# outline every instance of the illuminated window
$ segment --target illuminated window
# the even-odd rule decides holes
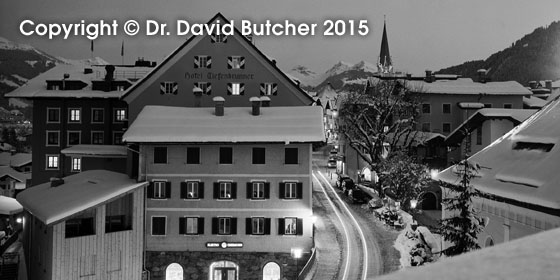
[[[81,158],[72,158],[71,160],[72,162],[71,167],[71,171],[74,172],[80,172],[81,170]]]
[[[70,109],[69,110],[69,117],[68,122],[73,123],[80,123],[81,121],[81,109],[77,108],[72,108]]]
[[[46,155],[46,169],[50,169],[54,170],[59,168],[59,155]]]

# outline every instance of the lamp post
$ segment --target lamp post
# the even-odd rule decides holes
[[[302,249],[300,248],[292,248],[292,257],[295,259],[296,263],[295,279],[298,280],[299,273],[298,268],[298,261],[302,256]]]
[[[417,225],[414,217],[414,213],[416,209],[418,202],[418,200],[416,199],[411,199],[410,201],[411,215],[412,219],[411,228],[414,232],[416,229]]]

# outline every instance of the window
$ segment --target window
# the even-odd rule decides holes
[[[178,83],[176,82],[167,81],[165,82],[161,82],[160,85],[160,94],[172,94],[176,95],[178,92]]]
[[[199,55],[201,56],[194,56],[194,68],[211,68],[211,56],[203,55]]]
[[[47,141],[46,146],[59,146],[60,134],[60,132],[58,131],[46,131]]]
[[[92,123],[103,123],[104,121],[104,109],[102,108],[92,108]]]
[[[232,186],[231,182],[219,182],[219,194],[218,198],[221,199],[232,199]]]
[[[445,133],[450,133],[451,131],[451,124],[449,123],[443,123],[442,126],[442,132]]]
[[[451,114],[451,104],[445,103],[443,104],[442,105],[442,110],[443,114]]]
[[[211,83],[207,82],[195,82],[194,85],[193,92],[198,89],[201,90],[202,94],[210,95],[211,93]]]
[[[229,56],[228,59],[228,69],[245,69],[245,58],[241,56]]]
[[[280,267],[277,263],[273,262],[269,262],[264,266],[263,271],[263,280],[271,280],[280,279],[281,277],[281,272]]]
[[[270,183],[268,182],[248,182],[247,185],[247,198],[250,199],[268,199],[270,195]]]
[[[492,108],[493,107],[491,103],[485,103],[484,106],[484,108]]]
[[[118,108],[120,109],[114,109],[114,116],[113,121],[116,122],[123,122],[127,120],[126,113],[126,109]]]
[[[285,148],[285,164],[298,164],[298,148]]]
[[[270,218],[258,217],[253,217],[251,218],[247,218],[246,221],[246,234],[251,235],[266,235],[270,234]]]
[[[222,164],[232,164],[233,162],[233,148],[231,147],[220,147],[219,150],[219,163]]]
[[[224,34],[212,34],[211,37],[211,42],[214,43],[226,43],[227,41],[227,36]]]
[[[204,232],[204,218],[196,217],[183,217],[179,218],[179,234],[194,235],[203,234]]]
[[[114,131],[113,134],[113,144],[116,145],[122,145],[123,143],[123,132],[118,132]]]
[[[212,234],[224,235],[237,234],[237,218],[227,217],[218,217],[212,219]]]
[[[57,170],[59,167],[59,155],[46,155],[46,169],[49,170]]]
[[[123,197],[111,202],[106,204],[105,227],[105,231],[106,233],[130,230],[132,229],[133,202],[133,197],[131,193]]]
[[[93,144],[97,144],[101,145],[104,144],[104,132],[102,131],[92,131],[91,134],[91,143]]]
[[[244,95],[244,83],[228,83],[227,85],[228,95]]]
[[[203,182],[193,181],[188,181],[186,182],[181,182],[181,198],[184,199],[197,199],[204,198],[204,184]]]
[[[260,86],[260,95],[265,96],[277,95],[277,84],[275,83],[261,83]]]
[[[425,114],[430,114],[431,112],[431,105],[428,103],[423,103],[422,106],[422,113]]]
[[[422,123],[422,131],[425,132],[431,132],[431,127],[430,123]]]
[[[265,164],[265,156],[266,152],[265,148],[259,147],[255,147],[253,148],[252,149],[252,163],[255,164]]]
[[[154,164],[167,164],[167,147],[154,147]]]
[[[198,147],[187,147],[187,160],[186,158],[187,164],[200,164],[200,148]]]
[[[290,217],[288,218],[279,219],[279,223],[278,232],[281,235],[302,235],[303,231],[303,228],[302,219],[301,219]]]
[[[477,129],[476,136],[476,145],[482,145],[482,127],[480,127]]]
[[[79,145],[81,142],[81,132],[79,131],[68,131],[67,134],[68,137],[67,141],[67,145],[70,146],[75,145]]]
[[[155,199],[163,199],[170,198],[171,196],[171,183],[166,181],[159,181],[155,180],[154,179],[148,187],[147,193],[148,197],[148,198]]]
[[[80,172],[81,170],[81,158],[73,158],[75,157],[71,158],[71,172]]]
[[[504,103],[503,106],[503,108],[510,109],[512,109],[512,104],[510,103]]]
[[[47,108],[47,123],[60,123],[60,109],[58,108]]]
[[[70,219],[65,222],[65,237],[67,238],[83,236],[91,235],[95,235],[95,219],[96,213],[95,208],[86,210],[80,214]]]
[[[71,123],[80,123],[81,121],[81,109],[79,108],[70,108],[69,110],[68,108],[69,115],[68,122]]]
[[[125,91],[125,89],[126,89],[124,85],[117,85],[116,88],[117,91]]]
[[[287,182],[286,184],[285,182],[284,197],[285,198],[289,199],[293,199],[297,198],[297,183],[295,182]]]
[[[151,235],[160,236],[166,235],[166,218],[168,217],[162,216],[152,216],[152,220],[151,227],[152,225],[151,231]]]

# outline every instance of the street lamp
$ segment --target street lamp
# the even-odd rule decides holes
[[[292,253],[292,257],[296,260],[296,274],[295,279],[298,280],[299,273],[298,268],[298,261],[302,256],[302,249],[300,248],[292,248],[291,253]]]
[[[416,222],[414,218],[414,213],[418,203],[418,200],[416,199],[411,199],[410,201],[411,215],[412,219],[411,228],[414,232],[416,230],[417,226]]]

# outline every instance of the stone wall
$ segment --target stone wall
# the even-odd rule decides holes
[[[198,279],[209,279],[208,275],[210,266],[213,262],[226,260],[236,263],[239,267],[239,280],[261,280],[263,272],[262,269],[268,262],[275,262],[280,266],[282,279],[295,279],[296,272],[296,261],[291,257],[290,253],[274,253],[252,252],[226,252],[216,251],[196,252],[186,251],[182,252],[172,251],[146,251],[146,266],[150,273],[150,280],[165,280],[165,271],[168,265],[172,263],[179,263],[184,269],[183,279]],[[311,254],[303,254],[302,258],[297,261],[297,269],[301,270],[307,262]]]

